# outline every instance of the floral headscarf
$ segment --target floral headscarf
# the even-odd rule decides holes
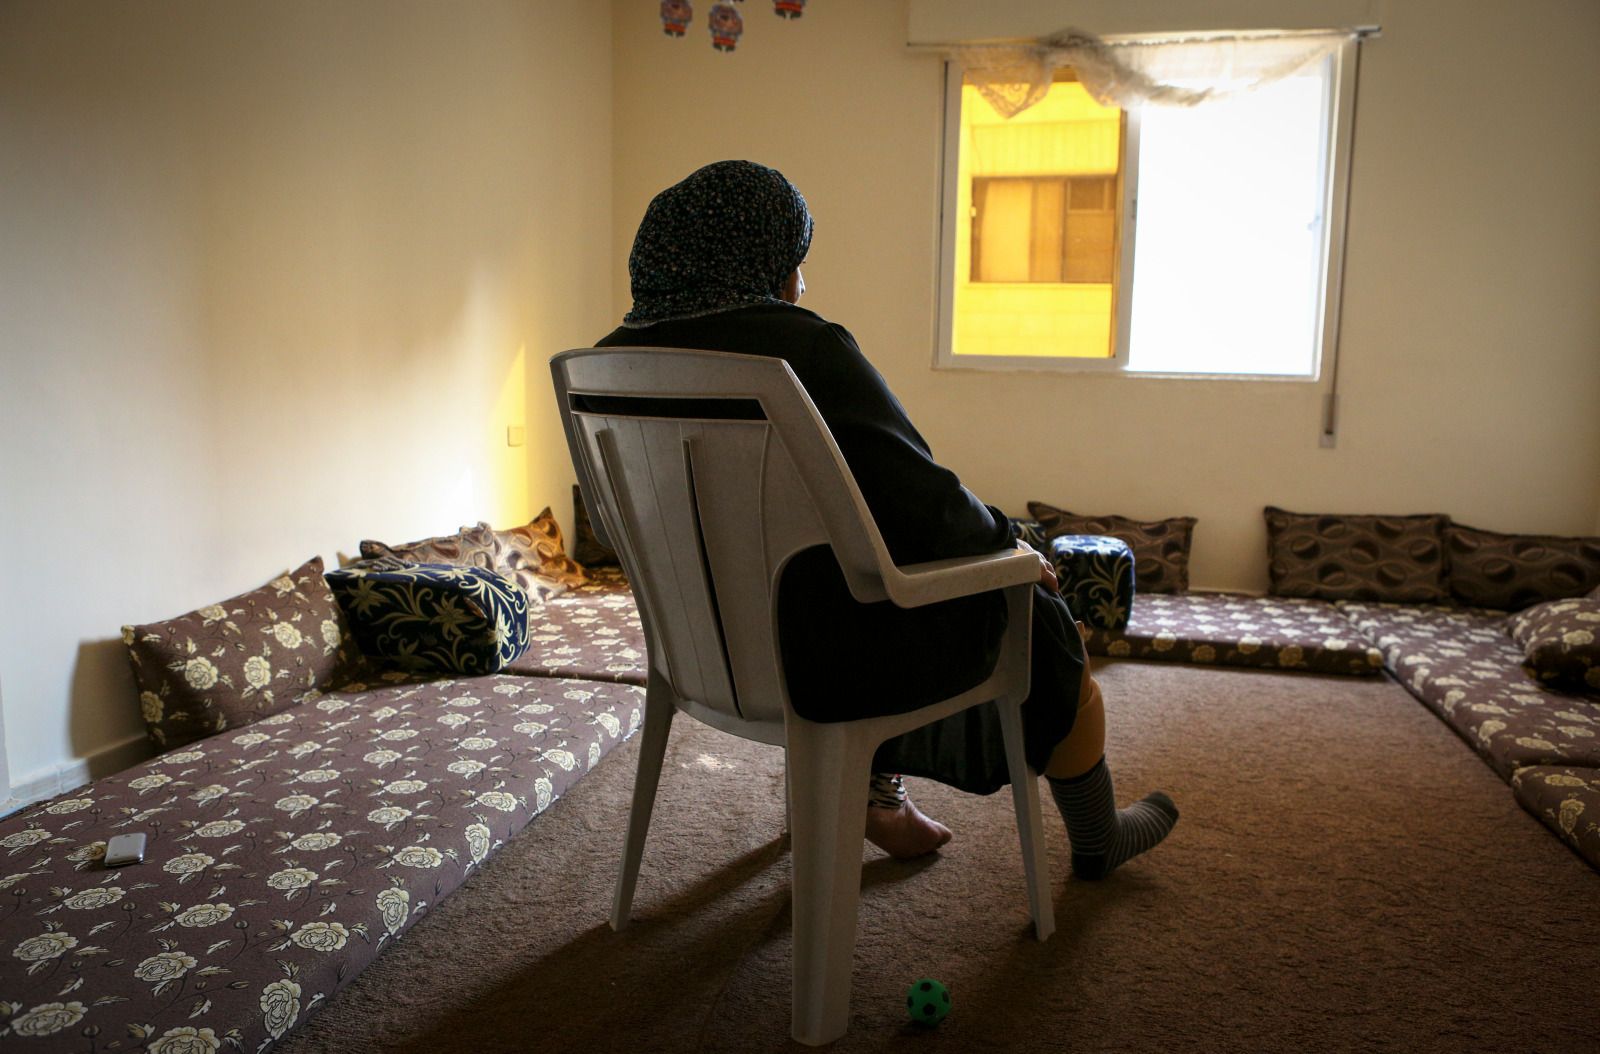
[[[813,230],[813,220],[801,193],[778,171],[750,161],[729,160],[707,165],[654,197],[636,235],[628,263],[634,305],[622,324],[636,329],[662,321],[708,315],[746,306],[777,302],[784,280],[806,258]]]

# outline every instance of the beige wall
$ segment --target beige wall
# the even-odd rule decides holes
[[[0,550],[8,554],[0,613],[0,658],[11,781],[25,795],[77,777],[87,756],[101,769],[139,756],[141,725],[117,629],[122,623],[161,619],[251,587],[317,552],[329,561],[365,536],[403,540],[486,518],[501,526],[525,520],[547,502],[568,520],[571,472],[554,413],[545,361],[558,348],[591,341],[610,313],[610,11],[604,4],[281,0],[252,4],[21,1],[0,5],[0,428],[4,428]],[[527,426],[528,446],[506,446],[510,424]]]
[[[1600,451],[1600,202],[1591,185],[1600,165],[1600,127],[1582,107],[1600,95],[1600,8],[1590,0],[1544,0],[1523,6],[1491,0],[1388,0],[1382,37],[1364,47],[1348,247],[1342,364],[1343,421],[1337,449],[1318,448],[1320,409],[1316,385],[932,370],[942,66],[935,56],[907,52],[908,3],[820,4],[792,26],[754,16],[737,52],[721,56],[696,36],[674,41],[625,3],[615,5],[615,252],[619,312],[627,305],[624,265],[630,236],[651,194],[701,164],[725,157],[750,157],[779,167],[802,188],[818,217],[805,304],[851,327],[940,456],[986,499],[1015,512],[1034,497],[1086,512],[1198,516],[1193,573],[1199,587],[1265,588],[1263,504],[1315,511],[1447,512],[1469,524],[1502,530],[1586,533],[1596,525]]]

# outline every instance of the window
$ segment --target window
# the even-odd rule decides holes
[[[1114,293],[1122,209],[1121,162],[1125,120],[1120,110],[1101,106],[1069,75],[1060,71],[1043,100],[1009,120],[1002,119],[971,84],[961,84],[956,189],[957,223],[953,232],[951,343],[958,359],[1039,361],[1042,357],[1112,359]]]
[[[1222,375],[1314,379],[1333,342],[1339,259],[1342,250],[1343,192],[1349,140],[1349,84],[1340,81],[1352,44],[1300,72],[1264,87],[1191,107],[1146,106],[1129,112],[1102,105],[1066,70],[1058,70],[1042,100],[1007,121],[952,63],[948,95],[939,359],[941,365],[1097,369],[1149,374]]]

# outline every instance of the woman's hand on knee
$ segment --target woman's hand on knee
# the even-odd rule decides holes
[[[1018,540],[1016,544],[1019,550],[1033,553],[1039,559],[1041,566],[1038,582],[1053,593],[1059,593],[1059,583],[1053,563],[1049,558],[1034,549],[1025,542]]]

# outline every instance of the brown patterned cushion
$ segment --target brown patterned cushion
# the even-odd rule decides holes
[[[594,531],[578,485],[573,485],[574,523],[574,543],[573,558],[587,569],[604,566],[619,566],[619,561],[615,552],[600,542]]]
[[[1526,609],[1510,618],[1508,627],[1514,641],[1524,649],[1527,664],[1541,681],[1560,687],[1600,693],[1600,599],[1586,597],[1545,602]]]
[[[1600,537],[1569,537],[1505,534],[1452,524],[1443,532],[1449,564],[1449,591],[1459,600],[1476,606],[1514,611],[1545,601],[1581,596],[1600,586]]]
[[[535,519],[525,526],[492,532],[501,544],[499,564],[495,569],[503,574],[512,575],[525,573],[537,579],[546,596],[587,584],[588,578],[584,567],[565,553],[561,532],[550,508],[546,507]],[[487,528],[486,524],[479,523],[479,528]]]
[[[497,531],[484,522],[462,529],[454,535],[435,537],[395,546],[372,540],[360,542],[361,557],[368,559],[391,557],[410,563],[441,563],[482,568],[510,577],[532,597],[550,597],[588,581],[583,567],[565,554],[560,530],[548,506],[526,526]]]
[[[253,591],[160,623],[123,627],[149,736],[164,751],[278,713],[300,702],[336,678],[345,659],[347,635],[343,616],[323,576],[323,560],[316,558]]]
[[[438,536],[392,546],[377,540],[365,539],[359,543],[360,560],[389,558],[408,563],[446,563],[461,566],[476,566],[493,571],[494,541],[486,524],[480,522],[477,528],[463,528],[454,535]],[[528,586],[519,580],[519,585]]]
[[[1126,542],[1132,549],[1135,561],[1135,590],[1141,593],[1179,593],[1188,590],[1188,565],[1193,529],[1197,521],[1194,517],[1176,517],[1155,521],[1139,521],[1117,515],[1085,516],[1057,508],[1042,502],[1030,501],[1027,506],[1031,517],[1039,522],[1047,539],[1066,534],[1110,536]]]
[[[1268,535],[1270,594],[1335,600],[1365,600],[1410,603],[1439,602],[1446,598],[1442,532],[1449,518],[1438,514],[1401,516],[1294,513],[1270,505],[1264,509]]]

